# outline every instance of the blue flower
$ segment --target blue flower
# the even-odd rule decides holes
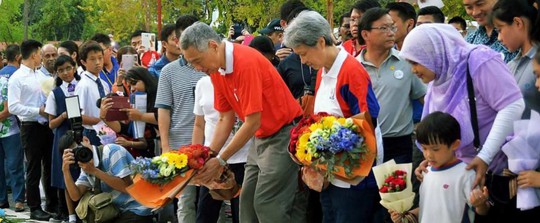
[[[350,129],[343,127],[339,127],[335,133],[330,136],[330,145],[329,150],[333,153],[335,154],[344,151],[348,152],[354,150],[352,149],[356,148],[359,143],[361,143],[362,138],[357,135],[358,134],[354,132]]]

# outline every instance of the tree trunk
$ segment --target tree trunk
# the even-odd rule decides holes
[[[29,17],[30,3],[31,5],[30,0],[24,0],[23,16],[24,30],[24,40],[28,40],[28,35]]]
[[[327,0],[327,20],[329,23],[330,27],[333,33],[333,26],[334,28],[333,19],[333,0]]]

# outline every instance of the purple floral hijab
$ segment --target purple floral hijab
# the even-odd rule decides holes
[[[478,65],[494,57],[500,57],[497,53],[489,50],[476,50],[480,52],[470,53],[476,49],[486,48],[488,47],[469,44],[463,38],[451,25],[443,24],[425,24],[413,29],[405,39],[400,56],[406,59],[420,64],[424,66],[435,73],[435,79],[429,85],[425,98],[423,117],[435,111],[440,111],[448,113],[459,121],[461,128],[461,147],[469,145],[469,148],[474,138],[470,117],[470,111],[467,100],[468,99],[466,82],[467,66],[469,64],[471,74],[474,78],[474,72]],[[457,153],[458,157],[473,157],[477,154],[473,147],[462,150],[458,149]],[[467,162],[471,160],[463,160]]]

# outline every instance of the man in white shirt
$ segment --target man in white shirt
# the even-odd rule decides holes
[[[45,106],[42,98],[44,97],[41,88],[41,81],[47,78],[43,73],[36,70],[41,65],[41,54],[40,50],[42,46],[40,42],[33,40],[26,40],[21,45],[22,63],[20,67],[11,77],[9,81],[8,92],[8,108],[10,113],[18,116],[21,122],[21,141],[28,165],[26,172],[27,203],[30,208],[31,212],[30,218],[37,220],[48,220],[51,216],[42,210],[40,205],[41,203],[39,185],[42,176],[47,200],[47,210],[53,212],[57,211],[58,200],[56,192],[51,186],[50,176],[53,135],[51,130],[48,126],[46,113],[44,112]],[[42,172],[42,163],[43,165],[43,175]]]

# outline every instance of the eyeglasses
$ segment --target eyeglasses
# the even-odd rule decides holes
[[[395,26],[389,26],[391,27],[385,26],[381,26],[379,27],[371,27],[370,30],[377,29],[381,31],[382,32],[386,33],[391,32],[395,32],[397,31],[397,27]]]
[[[72,72],[74,67],[73,66],[69,66],[64,69],[58,69],[57,72],[58,74],[62,74],[66,72]]]

